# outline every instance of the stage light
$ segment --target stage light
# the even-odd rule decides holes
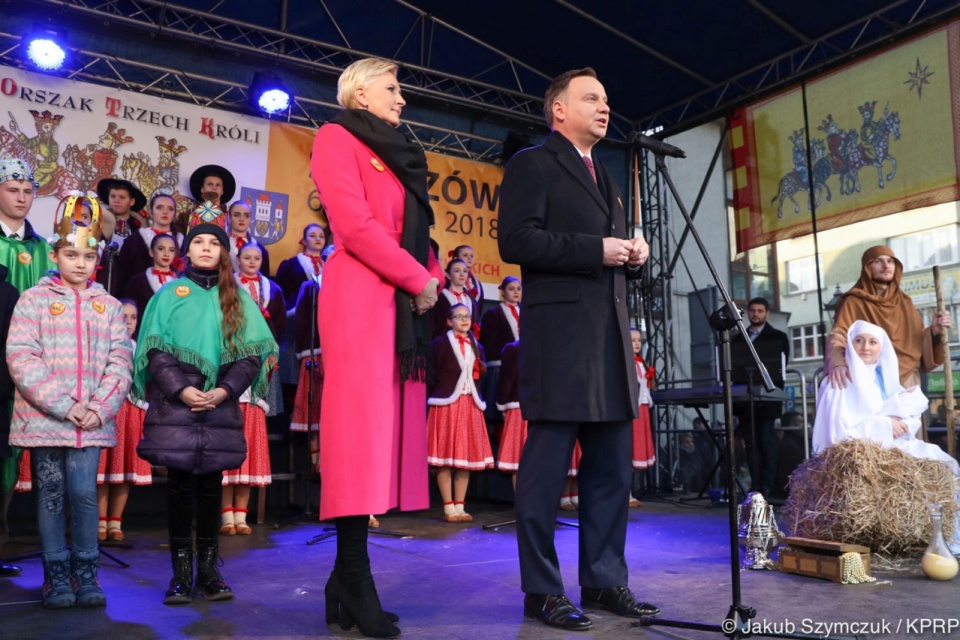
[[[66,51],[57,41],[62,39],[61,33],[51,28],[37,26],[26,39],[27,45],[27,58],[38,68],[45,71],[60,70],[66,58]]]
[[[277,76],[273,74],[259,71],[254,77],[250,90],[251,100],[257,108],[269,115],[284,111],[289,108],[291,100],[290,93]]]

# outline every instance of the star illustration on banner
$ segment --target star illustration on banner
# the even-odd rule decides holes
[[[922,66],[917,56],[916,63],[916,67],[914,71],[907,73],[911,78],[903,83],[908,85],[911,92],[915,87],[918,93],[918,99],[922,99],[922,86],[931,84],[929,79],[935,72],[928,72],[929,65]]]

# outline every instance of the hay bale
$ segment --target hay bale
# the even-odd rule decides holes
[[[943,526],[945,539],[952,535],[957,508],[955,476],[946,465],[938,461],[915,458],[897,449],[886,449],[871,441],[858,439],[848,439],[827,448],[817,456],[806,461],[792,473],[789,482],[789,497],[781,513],[781,523],[795,536],[864,545],[881,554],[896,554],[929,544],[932,533],[927,505],[934,502],[943,505]]]

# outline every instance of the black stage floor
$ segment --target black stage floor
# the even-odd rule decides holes
[[[42,571],[39,559],[22,560],[23,576],[0,580],[0,639],[88,639],[111,640],[167,638],[270,638],[359,637],[359,633],[325,626],[322,588],[332,566],[336,541],[330,539],[308,547],[306,541],[323,530],[319,522],[277,528],[273,523],[256,526],[251,537],[222,537],[223,574],[237,595],[230,603],[197,602],[173,608],[160,604],[171,573],[162,515],[143,516],[125,525],[130,549],[107,547],[132,565],[124,569],[102,557],[101,581],[109,599],[106,609],[45,611],[38,605]],[[382,602],[401,616],[402,637],[423,639],[694,638],[723,638],[722,634],[666,628],[641,628],[634,622],[602,611],[591,614],[596,625],[588,632],[566,634],[523,618],[514,528],[510,525],[484,531],[481,526],[512,518],[510,505],[477,502],[469,505],[476,519],[472,524],[445,524],[438,510],[381,517],[382,527],[411,537],[371,536],[371,558]],[[942,584],[928,580],[920,572],[917,560],[874,570],[878,584],[847,585],[773,572],[741,572],[743,603],[753,607],[774,631],[786,629],[815,634],[846,630],[837,623],[863,624],[869,638],[960,638],[960,578]],[[627,551],[631,587],[643,599],[660,605],[666,618],[721,624],[731,603],[726,509],[648,501],[641,509],[631,509]],[[577,603],[577,529],[560,526],[555,536],[569,595]],[[7,555],[35,550],[35,524],[15,522],[14,539],[5,550]],[[576,513],[558,512],[558,517],[575,520]],[[936,619],[948,621],[938,630],[931,626]]]

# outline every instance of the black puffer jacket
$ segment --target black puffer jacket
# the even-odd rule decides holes
[[[148,408],[144,423],[144,436],[137,448],[141,457],[153,464],[196,474],[202,474],[238,468],[246,456],[246,446],[238,400],[241,395],[252,383],[260,368],[260,358],[255,356],[221,366],[218,373],[217,384],[228,392],[228,399],[211,411],[193,412],[179,398],[180,392],[188,386],[203,389],[203,377],[198,368],[175,359],[174,355],[155,349],[149,352],[149,369],[153,379],[147,391]]]

